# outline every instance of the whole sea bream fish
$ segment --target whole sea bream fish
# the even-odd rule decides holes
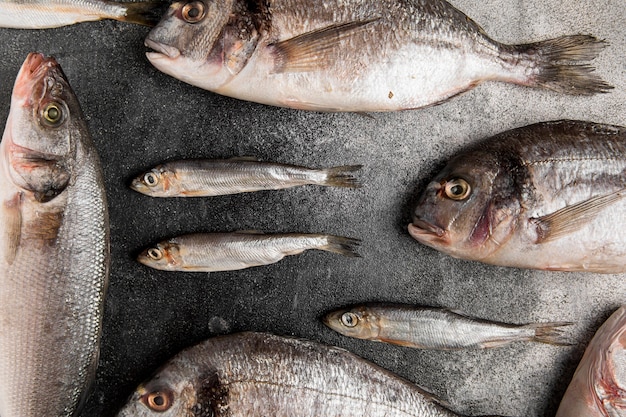
[[[419,108],[439,103],[466,91],[485,81],[502,81],[526,86],[547,88],[561,93],[589,95],[612,88],[592,73],[593,68],[585,62],[594,59],[606,44],[589,35],[567,36],[524,45],[505,45],[491,39],[477,24],[444,0],[185,0],[173,3],[159,24],[147,36],[145,44],[154,51],[146,53],[150,62],[161,71],[185,82],[227,96],[277,106],[322,111],[388,111]]]
[[[94,378],[98,357],[105,292],[108,280],[109,258],[108,214],[100,164],[78,102],[60,67],[54,59],[30,53],[18,74],[13,92],[10,110],[0,148],[0,417],[70,417],[75,415]]]
[[[309,341],[257,333],[240,333],[213,338],[183,351],[170,360],[148,381],[140,385],[117,417],[189,417],[193,416],[236,417],[267,416],[282,417],[454,417],[458,415],[438,404],[436,398],[413,384],[345,350]]]
[[[234,158],[225,160],[210,160],[202,159],[170,161],[159,165],[140,175],[132,181],[131,188],[141,193],[155,197],[184,197],[213,196],[265,190],[275,190],[310,184],[325,186],[346,187],[356,188],[360,185],[352,173],[362,167],[360,165],[335,167],[326,169],[314,169],[298,166],[258,161],[248,158]]]
[[[415,210],[413,223],[408,226],[409,232],[418,241],[453,256],[497,265],[551,270],[617,273],[626,271],[626,235],[621,226],[626,215],[626,128],[587,122],[566,120],[540,123],[504,132],[486,140],[453,157],[446,166],[430,183],[423,192]]]
[[[183,235],[166,240],[144,250],[137,259],[140,263],[156,269],[170,271],[207,272],[238,270],[251,267],[271,264],[279,261],[286,256],[299,254],[307,250],[314,249],[336,253],[349,257],[358,257],[355,248],[361,242],[357,239],[324,234],[304,234],[300,233],[268,234],[257,232],[240,231],[228,233],[200,233]]]
[[[622,306],[599,328],[586,350],[565,393],[555,417],[626,417],[626,307]]]
[[[422,307],[398,304],[367,304],[337,310],[326,315],[322,320],[328,327],[346,336],[362,339],[378,341],[408,347],[424,349],[452,350],[469,348],[476,349],[498,347],[521,341],[529,341],[559,345],[569,345],[562,333],[562,327],[572,324],[567,322],[537,323],[518,325],[495,322],[470,317],[462,313],[443,308]]]
[[[163,2],[119,2],[103,0],[0,0],[0,27],[20,29],[35,29],[54,28],[81,22],[111,19],[151,26],[155,26],[164,11]]]

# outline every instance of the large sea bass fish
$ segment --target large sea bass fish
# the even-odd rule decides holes
[[[40,54],[29,54],[18,75],[13,92],[10,111],[0,148],[0,417],[70,417],[75,415],[94,377],[98,358],[104,299],[108,276],[109,262],[107,205],[99,160],[87,130],[86,122],[73,92],[57,62]]]
[[[611,87],[590,72],[594,69],[585,62],[595,58],[606,44],[589,35],[567,36],[524,45],[505,45],[493,40],[472,20],[444,0],[192,0],[174,2],[159,24],[148,34],[145,44],[154,50],[146,55],[156,68],[187,83],[227,96],[277,106],[323,111],[388,111],[419,108],[439,103],[489,80],[546,88],[562,93],[587,95],[606,91]]]
[[[626,234],[621,226],[626,218],[626,127],[565,120],[561,121],[540,123],[504,132],[479,143],[451,158],[447,165],[428,185],[420,197],[409,232],[418,241],[455,257],[498,265],[537,269],[607,273],[626,272]]]

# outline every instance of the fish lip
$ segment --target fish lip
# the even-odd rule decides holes
[[[449,233],[445,229],[423,220],[419,219],[415,219],[412,223],[408,225],[408,231],[411,237],[420,242],[427,245],[439,247],[442,245],[448,245],[450,241]]]
[[[181,54],[180,50],[175,47],[158,42],[147,38],[144,42],[145,46],[153,50],[146,53],[149,58],[166,57],[170,59],[174,59],[178,58]]]

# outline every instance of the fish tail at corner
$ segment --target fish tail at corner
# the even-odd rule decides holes
[[[515,82],[526,86],[546,88],[561,93],[576,95],[592,95],[598,93],[605,93],[614,88],[592,72],[596,69],[587,62],[595,59],[602,50],[607,46],[607,42],[590,35],[571,35],[528,44],[511,46],[512,57],[525,63],[526,70],[524,78]]]
[[[356,250],[359,245],[361,241],[358,239],[329,235],[327,238],[327,243],[319,249],[326,251],[332,252],[343,255],[349,257],[361,257]]]
[[[326,169],[327,177],[323,185],[339,187],[356,188],[362,187],[359,181],[354,175],[354,173],[362,168],[362,165],[352,165],[348,166],[342,166],[330,168]]]
[[[574,323],[568,322],[555,322],[551,323],[546,323],[530,325],[535,328],[535,334],[532,340],[537,342],[555,345],[568,346],[573,345],[572,341],[568,337],[564,332],[564,327],[570,326]]]
[[[153,1],[133,2],[123,3],[127,8],[125,16],[119,20],[128,22],[153,27],[159,22],[167,9],[169,2],[158,0]]]

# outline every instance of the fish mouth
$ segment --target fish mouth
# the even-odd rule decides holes
[[[420,219],[415,219],[412,223],[408,225],[408,232],[412,237],[420,242],[427,244],[437,242],[444,243],[448,243],[449,237],[445,229],[442,228],[424,220]]]
[[[180,50],[175,47],[158,42],[150,39],[145,39],[144,45],[152,50],[146,53],[149,60],[161,58],[176,59],[181,55]]]

